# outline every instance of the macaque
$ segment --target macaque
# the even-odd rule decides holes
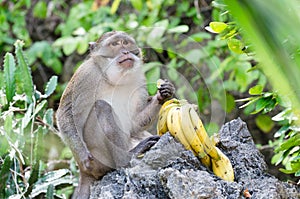
[[[146,84],[145,77],[142,70],[143,65],[141,51],[136,44],[135,40],[126,33],[117,31],[106,33],[90,46],[90,54],[84,62],[77,70],[68,84],[62,96],[56,116],[61,138],[70,148],[79,167],[80,174],[79,183],[72,198],[89,198],[91,184],[113,169],[119,168],[127,165],[133,153],[139,153],[154,144],[159,138],[150,134],[146,130],[156,119],[162,103],[173,96],[175,90],[173,85],[167,81],[159,88],[155,96],[150,97],[146,89]]]

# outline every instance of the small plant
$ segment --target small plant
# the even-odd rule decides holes
[[[0,198],[5,198],[12,197],[23,198],[34,197],[42,193],[47,194],[51,199],[58,192],[52,190],[59,185],[73,183],[69,170],[63,169],[55,171],[46,171],[45,160],[47,160],[45,156],[45,146],[48,144],[44,142],[45,135],[56,131],[53,125],[53,109],[47,107],[47,99],[55,90],[57,83],[57,77],[53,76],[49,81],[46,86],[43,94],[35,89],[31,75],[31,71],[22,49],[24,43],[19,40],[15,42],[15,56],[11,53],[6,53],[3,66],[4,70],[0,72],[1,83],[0,86],[0,139],[1,144],[0,153]]]

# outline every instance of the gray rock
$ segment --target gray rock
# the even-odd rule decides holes
[[[243,193],[247,188],[253,199],[275,199],[279,198],[286,199],[296,199],[300,198],[300,193],[299,188],[287,183],[280,181],[267,173],[267,167],[262,155],[258,150],[255,145],[245,123],[240,119],[236,119],[224,125],[219,132],[220,142],[218,146],[228,157],[231,160],[235,174],[235,182],[227,182],[217,177],[210,171],[204,167],[191,151],[185,150],[183,146],[175,140],[168,133],[162,136],[160,140],[141,158],[133,157],[128,168],[123,168],[109,173],[100,180],[91,186],[91,199],[101,198],[106,199],[113,199],[117,198],[130,199],[140,198],[151,199],[167,198],[182,199],[180,198],[189,199],[195,198],[200,199],[233,199],[244,198]]]

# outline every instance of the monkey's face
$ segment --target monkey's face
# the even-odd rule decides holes
[[[127,79],[132,78],[130,76],[135,74],[136,71],[140,71],[142,59],[141,52],[136,43],[134,39],[125,33],[121,32],[110,32],[105,34],[97,41],[98,45],[93,51],[98,56],[102,57],[102,60],[106,63],[102,63],[102,69],[109,78],[115,81],[120,81],[122,77],[124,82],[126,76]]]
[[[102,41],[100,43],[100,48],[98,49],[98,53],[103,57],[111,59],[114,63],[124,69],[129,69],[133,67],[135,62],[140,61],[141,57],[141,53],[140,50],[136,44],[134,39],[125,33],[121,32],[112,32],[115,34],[109,33],[105,33],[107,34],[111,34],[113,35],[109,36]]]

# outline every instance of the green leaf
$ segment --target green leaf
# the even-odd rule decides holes
[[[51,58],[53,59],[48,60],[48,64],[46,64],[48,66],[52,68],[56,75],[57,74],[61,74],[63,66],[62,68],[62,64],[58,58],[54,57]],[[43,62],[45,63],[44,60],[43,58]]]
[[[38,114],[45,106],[47,102],[47,100],[43,100],[39,103],[38,103],[35,109],[33,114],[34,116]]]
[[[274,109],[278,103],[276,99],[272,98],[266,106],[263,111],[263,113],[266,113],[271,111],[274,110]]]
[[[275,125],[270,116],[266,115],[258,115],[255,119],[256,124],[259,128],[261,130],[265,133],[267,133],[271,131],[274,126]]]
[[[178,80],[179,76],[179,74],[177,70],[173,68],[169,68],[167,71],[168,76],[172,82],[173,80],[174,82]]]
[[[152,69],[156,67],[160,67],[161,65],[161,63],[159,62],[148,62],[150,63],[146,63],[144,64],[142,70],[143,68],[143,73],[146,73]]]
[[[143,1],[141,0],[132,0],[130,1],[132,5],[136,10],[141,11],[143,7]]]
[[[54,199],[54,188],[53,184],[50,184],[47,189],[46,198],[49,199]]]
[[[244,48],[244,44],[239,40],[237,39],[231,38],[227,40],[227,43],[230,50],[238,54],[242,54],[243,53],[242,49]]]
[[[147,84],[147,88],[150,95],[154,95],[155,94],[157,90],[157,86],[156,81],[159,79],[160,75],[160,69],[157,65],[157,67],[154,67],[146,73]]]
[[[73,38],[68,39],[70,40],[65,40],[67,41],[63,46],[63,50],[64,54],[68,56],[69,55],[73,53],[76,49],[78,44],[78,41],[75,39]]]
[[[211,39],[211,34],[204,32],[200,32],[196,33],[190,36],[190,38],[196,41],[196,42],[200,42],[204,40],[205,39]]]
[[[26,113],[25,113],[23,118],[22,119],[22,129],[25,129],[30,122],[32,118],[33,107],[33,103],[31,103],[28,107]]]
[[[7,155],[4,160],[5,161],[1,164],[0,177],[0,198],[6,198],[5,195],[5,190],[7,186],[7,180],[10,174],[10,169],[12,161],[9,155]]]
[[[235,107],[235,100],[233,96],[231,94],[227,93],[226,95],[226,99],[222,101],[221,102],[223,109],[228,113],[230,113]]]
[[[53,49],[51,45],[46,41],[39,41],[41,42],[36,42],[26,51],[29,63],[29,65],[33,64],[37,59],[38,58],[42,59],[43,63],[48,67],[49,67],[54,70],[54,71],[56,74],[60,74],[62,69],[62,65],[58,58],[59,56],[51,49]]]
[[[249,89],[249,94],[252,95],[260,95],[261,94],[263,90],[263,86],[259,85],[257,85]]]
[[[47,5],[45,1],[38,1],[34,7],[33,10],[33,16],[41,19],[45,19],[47,16]]]
[[[69,55],[73,53],[76,49],[78,45],[78,39],[75,38],[70,36],[65,36],[67,37],[62,37],[56,40],[53,44],[54,47],[62,47],[63,51],[65,55]]]
[[[48,82],[45,89],[45,93],[46,97],[48,97],[55,91],[57,84],[58,77],[56,76],[52,76],[50,80]]]
[[[78,44],[77,49],[78,54],[82,55],[82,54],[86,53],[86,52],[88,49],[89,48],[88,41],[86,38],[81,38],[78,40]]]
[[[47,173],[42,177],[39,180],[39,181],[50,182],[60,178],[68,174],[69,173],[70,173],[68,169],[58,169],[60,170],[51,171]]]
[[[6,84],[5,88],[6,94],[6,98],[8,103],[12,101],[13,97],[15,94],[16,87],[15,80],[15,73],[16,69],[15,62],[13,55],[10,53],[6,53],[4,61],[4,75]]]
[[[44,181],[46,182],[39,182],[35,184],[34,188],[31,193],[30,198],[34,198],[40,194],[43,193],[47,193],[48,188],[51,184],[52,185],[55,187],[61,185],[69,184],[73,184],[73,180],[71,176],[67,175],[69,176],[64,176],[58,179],[56,179],[50,182]]]
[[[18,40],[15,43],[15,52],[18,63],[18,69],[17,67],[18,73],[17,77],[19,82],[21,82],[21,88],[25,93],[27,97],[27,99],[30,103],[32,102],[33,90],[34,90],[32,78],[31,73],[31,71],[23,53],[22,48],[25,42]]]
[[[291,149],[292,147],[300,145],[300,135],[299,133],[297,134],[293,137],[290,138],[281,144],[279,150],[282,150],[280,151]]]
[[[204,55],[205,57],[205,52],[199,49],[194,49],[192,50],[191,50],[186,53],[185,54],[184,56],[187,61],[193,64],[199,64],[200,60]]]
[[[164,34],[167,29],[169,22],[167,19],[165,20],[159,21],[155,23],[153,28],[152,28],[150,32],[147,36],[147,41],[146,39],[147,44],[153,48],[160,49],[162,49],[162,45],[163,37]]]
[[[255,107],[255,111],[254,111],[250,114],[256,114],[261,111],[266,107],[270,100],[269,98],[260,98],[257,102]]]
[[[31,171],[30,176],[28,182],[29,186],[25,194],[25,196],[29,196],[33,188],[35,182],[37,182],[39,178],[39,174],[40,160],[42,156],[43,152],[43,150],[42,150],[44,145],[43,142],[43,133],[42,126],[41,127],[40,125],[35,133],[36,137],[34,147],[34,160]]]
[[[216,33],[220,33],[224,31],[228,26],[226,23],[222,22],[210,22],[209,27]]]
[[[281,168],[279,168],[279,172],[280,171],[286,174],[292,174],[296,172],[293,170],[289,170]]]
[[[6,115],[4,122],[4,131],[9,135],[13,130],[13,113],[10,113]]]
[[[284,125],[286,126],[282,126],[274,135],[274,138],[278,138],[285,134],[289,129],[289,126],[288,125]],[[272,119],[274,122],[273,118]]]
[[[277,153],[272,157],[271,162],[272,164],[276,164],[274,165],[276,166],[281,163],[284,158],[283,155],[283,151],[279,151],[281,152]]]
[[[111,7],[111,14],[115,14],[118,9],[119,5],[121,1],[122,0],[114,0]]]
[[[45,123],[50,125],[51,127],[53,124],[53,113],[54,113],[53,109],[48,109],[45,113],[43,119],[43,120]]]
[[[189,28],[187,25],[181,25],[170,29],[169,28],[167,32],[170,33],[183,33],[188,32]]]

